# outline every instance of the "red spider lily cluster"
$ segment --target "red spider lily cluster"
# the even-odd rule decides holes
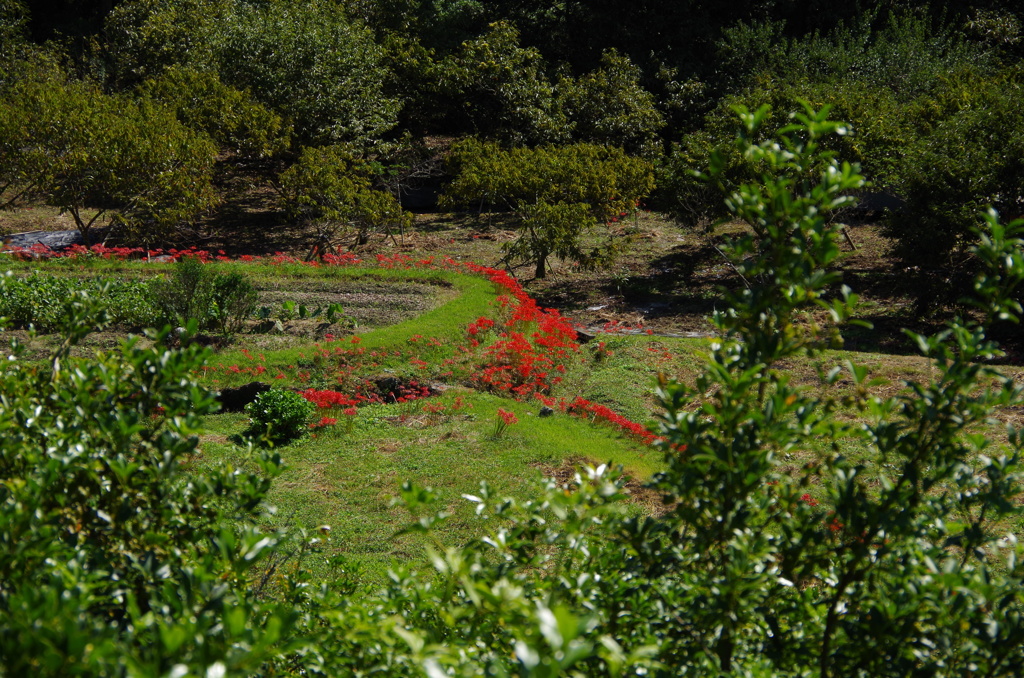
[[[230,260],[224,254],[223,250],[219,251],[219,256],[214,256],[208,251],[192,247],[184,249],[149,249],[138,247],[109,247],[103,244],[96,244],[88,247],[76,244],[57,250],[52,249],[45,245],[38,243],[27,247],[9,246],[5,251],[15,258],[29,260],[60,258],[67,259],[98,258],[122,260],[159,258],[161,261],[176,260],[189,257],[196,258],[206,263],[215,260]]]
[[[474,376],[476,385],[498,392],[503,392],[521,399],[536,393],[548,394],[562,379],[561,374],[565,372],[565,362],[572,354],[579,351],[576,332],[571,323],[555,309],[542,309],[507,272],[469,265],[470,269],[484,275],[509,293],[498,297],[499,303],[510,311],[505,327],[496,341],[485,349],[484,362]],[[482,324],[479,318],[466,329],[472,346],[476,346],[476,335],[483,329],[490,329],[493,325]]]
[[[509,411],[499,408],[497,411],[497,413],[502,422],[506,426],[516,424],[519,422],[518,418],[514,412]]]
[[[475,321],[470,323],[467,327],[467,334],[469,338],[474,339],[478,336],[478,334],[484,333],[494,326],[495,322],[487,317],[481,316]]]
[[[497,411],[498,418],[492,437],[496,439],[500,438],[506,430],[508,426],[517,424],[519,420],[515,413],[499,407]]]
[[[365,402],[368,399],[362,396],[353,398],[339,392],[330,390],[317,390],[313,388],[298,392],[302,397],[311,402],[321,409],[353,407],[360,403],[360,399]]]
[[[587,418],[593,421],[600,420],[610,424],[621,431],[640,440],[645,444],[652,445],[663,440],[646,429],[643,425],[615,412],[606,406],[595,403],[578,396],[570,402],[563,398],[557,399],[536,394],[537,399],[549,407],[556,407],[563,412],[572,415]],[[676,451],[682,452],[686,450],[686,445],[676,446]]]

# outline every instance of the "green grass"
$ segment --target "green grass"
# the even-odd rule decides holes
[[[466,325],[477,317],[494,314],[495,286],[481,277],[440,271],[341,269],[312,269],[281,266],[283,276],[312,277],[329,280],[333,278],[360,279],[388,282],[413,281],[451,286],[455,292],[447,302],[418,316],[391,326],[359,333],[359,346],[367,351],[408,345],[409,338],[417,335],[438,340],[442,345],[439,350],[429,351],[421,350],[424,359],[432,360],[447,357],[454,351],[454,345],[463,339]],[[309,361],[316,346],[311,342],[305,346],[262,352],[267,370],[273,374],[280,370],[288,374],[291,366]],[[241,351],[245,348],[244,343],[239,348],[218,353],[209,361],[212,366],[246,365],[251,360]],[[249,380],[243,374],[235,377],[225,373],[218,386],[233,386]],[[279,385],[299,385],[287,377]],[[393,368],[395,362],[382,364],[382,368]]]
[[[365,568],[367,585],[382,584],[385,571],[394,560],[425,565],[423,538],[415,534],[395,535],[412,520],[408,514],[390,503],[405,480],[432,488],[438,496],[437,508],[452,514],[438,535],[444,545],[458,545],[481,535],[482,525],[474,516],[473,505],[461,496],[479,493],[480,483],[486,480],[496,493],[524,499],[533,495],[542,478],[568,463],[623,464],[636,478],[644,478],[659,468],[659,455],[655,450],[621,436],[609,428],[560,413],[541,419],[537,406],[456,388],[442,398],[360,408],[349,432],[343,413],[327,412],[340,420],[334,428],[322,429],[314,436],[278,449],[288,468],[276,481],[270,496],[278,523],[315,532],[320,525],[331,525],[330,543],[315,556],[314,565],[323,576],[329,575],[328,558],[339,555]],[[246,451],[226,439],[245,427],[245,415],[224,414],[207,417],[208,432],[203,438],[201,464],[244,464]],[[473,407],[447,416],[431,415],[423,410],[424,405],[438,403],[450,407],[459,394]],[[520,422],[507,427],[499,439],[494,437],[499,406],[516,414]]]

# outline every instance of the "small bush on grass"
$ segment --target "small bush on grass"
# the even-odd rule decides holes
[[[243,437],[258,439],[273,445],[282,445],[302,437],[308,433],[308,424],[316,408],[314,404],[297,393],[281,389],[272,389],[258,395],[255,401],[245,408],[250,417],[250,425],[243,434]]]
[[[216,275],[213,285],[213,311],[217,325],[220,331],[226,333],[237,332],[242,326],[245,320],[253,313],[257,303],[257,291],[250,281],[243,275],[239,273],[232,273],[224,275]]]
[[[158,307],[162,321],[184,327],[193,319],[201,330],[215,328],[224,333],[237,332],[256,307],[257,295],[255,288],[247,278],[239,273],[219,274],[194,257],[186,257],[179,260],[170,279],[154,285],[152,295],[154,304]]]

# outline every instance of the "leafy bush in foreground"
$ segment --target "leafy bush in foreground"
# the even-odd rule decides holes
[[[45,365],[22,364],[20,347],[14,342],[0,372],[0,587],[0,674],[55,676],[195,676],[251,672],[289,647],[282,637],[294,618],[288,608],[257,600],[255,569],[278,541],[278,534],[261,534],[252,524],[281,461],[271,454],[253,455],[249,472],[223,467],[184,474],[184,468],[198,453],[198,417],[213,410],[213,396],[196,386],[191,376],[204,357],[195,347],[169,352],[128,340],[118,349],[87,361],[69,362],[70,347],[108,319],[99,301],[75,290],[62,303],[66,340]],[[0,278],[0,293],[12,282],[10,276]]]

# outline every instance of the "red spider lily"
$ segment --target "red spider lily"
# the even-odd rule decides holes
[[[318,422],[310,424],[310,429],[317,429],[336,425],[338,420],[335,418],[324,416]]]
[[[302,397],[316,405],[321,409],[325,409],[335,407],[351,407],[357,404],[357,400],[337,391],[325,390],[307,389],[299,393]]]
[[[508,426],[513,425],[518,423],[518,419],[515,413],[499,408],[497,411],[498,419],[492,437],[496,439],[500,438],[506,430]]]

